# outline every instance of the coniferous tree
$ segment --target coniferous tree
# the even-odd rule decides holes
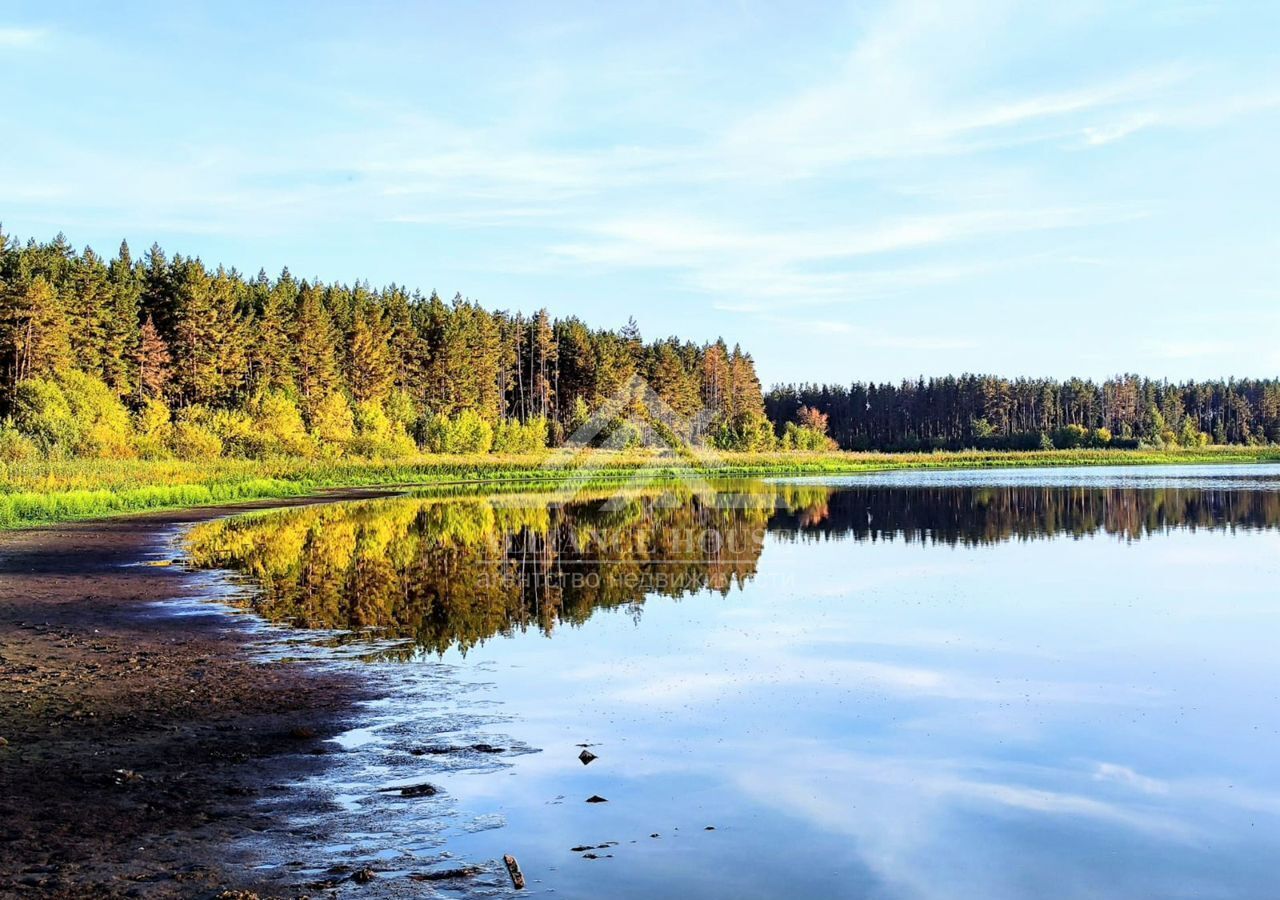
[[[27,280],[17,280],[6,285],[5,295],[0,306],[0,328],[3,334],[3,348],[9,367],[8,387],[10,391],[25,379],[46,377],[70,367],[72,356],[67,319],[56,292],[47,277],[42,274]]]
[[[108,315],[105,322],[101,365],[104,380],[121,399],[131,397],[137,391],[137,351],[140,335],[140,308],[141,286],[127,243],[122,241],[117,256],[108,265],[107,277],[110,297]]]
[[[304,415],[309,421],[313,421],[326,397],[335,391],[338,385],[338,368],[335,350],[339,344],[339,335],[322,300],[321,291],[314,285],[303,282],[299,293],[294,332],[294,365]]]
[[[171,357],[169,350],[152,317],[148,316],[141,328],[139,342],[135,352],[135,364],[138,375],[138,394],[141,399],[150,400],[162,398],[169,381]]]
[[[380,313],[371,303],[365,302],[355,315],[349,350],[348,379],[352,397],[356,402],[375,401],[380,403],[385,400],[392,386],[393,371],[390,359],[389,335]]]
[[[83,253],[73,261],[69,271],[66,310],[71,351],[79,368],[88,373],[105,376],[105,359],[107,352],[107,334],[112,311],[107,267],[91,248],[86,247]]]
[[[298,302],[298,285],[286,267],[274,284],[268,285],[260,295],[260,305],[253,316],[251,331],[253,338],[249,345],[247,364],[251,391],[292,391],[296,388],[293,341],[296,334],[295,312]]]

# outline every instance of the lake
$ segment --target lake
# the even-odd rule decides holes
[[[1141,898],[1272,897],[1280,874],[1280,466],[1217,466],[890,474],[837,478],[476,494],[462,489],[253,514],[197,526],[185,539],[191,565],[240,572],[255,588],[236,601],[269,621],[308,630],[294,646],[309,659],[363,668],[381,695],[338,742],[325,775],[296,787],[332,797],[333,812],[291,827],[330,833],[314,876],[333,864],[372,864],[378,875],[367,895],[407,888],[409,876],[475,865],[472,877],[413,883],[414,896],[491,896],[512,893],[501,857],[515,854],[530,882],[526,894],[576,898]],[[435,796],[401,796],[398,787],[431,784]]]

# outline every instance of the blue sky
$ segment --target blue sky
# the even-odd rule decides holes
[[[73,243],[111,252],[122,237],[242,268],[342,280],[361,278],[467,295],[497,309],[549,309],[615,328],[634,313],[646,336],[726,337],[754,353],[764,381],[888,379],[970,370],[1012,375],[1101,376],[1125,370],[1173,378],[1280,373],[1280,3],[1037,3],[896,1],[849,4],[495,4],[118,4],[0,2],[0,222],[20,238],[65,232]]]

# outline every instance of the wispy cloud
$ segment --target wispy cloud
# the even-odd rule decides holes
[[[48,29],[25,27],[0,26],[0,48],[26,48],[36,46],[43,43],[49,35]]]

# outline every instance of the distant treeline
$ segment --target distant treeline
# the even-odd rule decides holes
[[[661,405],[675,413],[663,422],[697,421],[703,439],[726,449],[764,449],[774,444],[753,359],[722,341],[699,344],[673,337],[645,343],[634,321],[617,330],[595,329],[576,318],[554,319],[544,310],[531,315],[488,310],[458,295],[449,301],[392,284],[376,289],[365,282],[331,283],[296,278],[286,269],[276,278],[208,267],[198,258],[167,254],[155,244],[138,260],[124,243],[110,260],[87,248],[78,254],[64,237],[21,245],[0,233],[0,417],[7,417],[4,453],[20,453],[28,439],[43,452],[92,456],[165,455],[196,457],[224,455],[403,454],[421,448],[450,451],[519,450],[561,441],[606,403],[615,417],[596,439],[617,446],[635,445]],[[636,375],[664,402],[655,405]]]
[[[851,487],[831,492],[820,505],[810,496],[807,507],[795,508],[780,505],[768,528],[791,540],[827,540],[849,536],[858,541],[904,540],[909,543],[977,546],[1066,535],[1079,537],[1101,534],[1132,540],[1182,529],[1226,529],[1280,530],[1280,493],[1259,482],[1256,490],[1227,489],[1186,485],[1148,488],[1014,485],[980,487],[867,485],[855,482]]]
[[[826,416],[828,433],[844,449],[862,450],[981,449],[1028,449],[1089,446],[1192,446],[1208,444],[1260,444],[1280,442],[1280,379],[1189,382],[1174,384],[1131,375],[1116,376],[1099,384],[1090,380],[1010,379],[986,375],[967,375],[889,384],[816,385],[775,385],[766,396],[766,411],[777,427],[815,411]]]

